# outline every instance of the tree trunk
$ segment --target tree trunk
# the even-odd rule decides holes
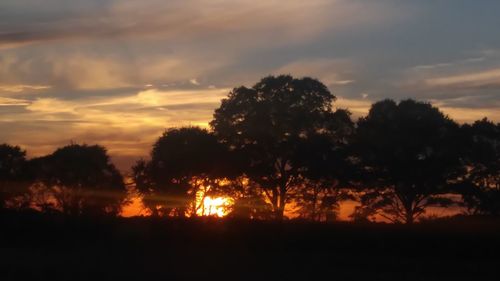
[[[406,212],[406,219],[405,223],[408,224],[413,224],[414,222],[414,214],[413,209],[407,209]]]
[[[284,212],[286,203],[286,186],[282,184],[279,188],[279,200],[276,217],[277,220],[283,220],[284,216]]]
[[[275,219],[279,221],[282,221],[284,217],[284,208],[278,207],[275,211]]]

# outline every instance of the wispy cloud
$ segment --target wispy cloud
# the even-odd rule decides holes
[[[433,87],[442,87],[467,88],[473,88],[496,87],[500,87],[500,68],[495,68],[497,69],[492,69],[478,72],[468,73],[456,75],[433,78],[425,80],[426,85]]]
[[[468,58],[456,61],[438,63],[423,65],[418,65],[413,67],[413,69],[418,70],[429,70],[441,68],[463,65],[473,63],[477,63],[485,61],[487,59],[484,57],[471,57],[473,58]]]
[[[0,106],[25,106],[30,104],[31,103],[27,100],[11,98],[0,97]]]
[[[6,4],[0,4],[7,19],[11,18],[8,13],[25,12],[35,14],[39,17],[26,17],[21,25],[16,19],[8,28],[0,29],[0,45],[28,44],[59,40],[68,40],[111,39],[137,37],[148,38],[169,38],[179,40],[190,40],[195,37],[236,35],[240,32],[262,34],[272,31],[277,37],[303,40],[305,36],[312,36],[328,27],[341,27],[386,20],[378,6],[368,3],[361,4],[343,0],[313,0],[309,1],[291,0],[284,5],[282,1],[258,1],[242,0],[236,1],[222,0],[218,1],[196,0],[172,0],[167,3],[159,0],[143,1],[105,1],[101,3],[92,1],[87,5],[81,3],[69,5],[63,0],[49,0],[47,6],[54,9],[39,9],[37,14],[38,1],[32,0],[23,1],[21,5],[8,0]],[[350,17],[357,12],[360,17]],[[61,5],[67,9],[60,9]]]
[[[47,85],[31,85],[20,84],[16,85],[0,85],[0,93],[5,92],[15,93],[19,93],[27,91],[34,91],[50,89],[51,87]]]
[[[357,119],[360,117],[365,116],[368,112],[371,106],[372,102],[368,100],[364,99],[352,99],[341,97],[340,97],[335,101],[335,106],[340,109],[348,109],[352,114],[353,119]]]
[[[141,90],[137,94],[115,97],[90,97],[77,100],[67,100],[56,98],[37,98],[30,100],[0,98],[0,105],[24,107],[25,111],[8,114],[4,114],[0,120],[0,129],[3,133],[3,141],[12,141],[30,148],[31,155],[38,155],[50,152],[63,142],[75,141],[79,142],[98,143],[108,146],[111,154],[127,162],[118,164],[122,167],[129,165],[131,159],[147,155],[150,146],[166,127],[193,125],[206,127],[215,109],[223,97],[227,95],[230,89],[175,90],[155,89]]]
[[[197,79],[193,78],[189,80],[190,83],[194,85],[199,86],[200,84]]]
[[[301,77],[304,76],[310,76],[319,79],[325,84],[333,87],[336,86],[342,86],[351,84],[356,82],[352,78],[355,67],[354,63],[348,59],[339,59],[315,58],[317,59],[299,60],[286,64],[273,71],[274,74],[279,74],[286,73]]]

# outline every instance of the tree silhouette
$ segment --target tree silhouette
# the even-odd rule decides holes
[[[29,176],[28,167],[26,157],[26,152],[17,146],[12,146],[8,144],[0,144],[0,210],[6,207],[8,201],[27,192],[28,187],[31,183]]]
[[[217,180],[226,175],[221,172],[229,170],[224,161],[227,154],[223,145],[219,143],[215,137],[206,130],[195,127],[186,127],[188,128],[169,129],[155,142],[151,154],[151,160],[147,162],[141,159],[133,168],[134,180],[138,190],[144,198],[145,205],[152,211],[153,215],[168,215],[172,213],[178,216],[184,216],[188,210],[192,215],[203,206],[196,204],[196,194],[201,189],[205,189],[203,194],[207,195],[208,188],[217,185]]]
[[[259,219],[261,220],[273,218],[273,210],[272,205],[266,202],[265,198],[261,191],[256,184],[244,176],[240,176],[232,178],[228,185],[219,186],[218,190],[222,196],[228,196],[234,200],[234,203],[228,215],[229,217],[249,219]]]
[[[318,221],[327,221],[336,220],[341,202],[347,200],[355,200],[350,189],[352,185],[352,181],[356,179],[357,168],[351,156],[351,150],[350,143],[355,131],[354,124],[350,118],[350,113],[346,110],[338,110],[327,117],[327,129],[310,137],[299,146],[297,156],[296,162],[303,164],[301,170],[303,181],[295,192],[291,195],[298,208],[298,213],[300,217]]]
[[[102,215],[107,214],[114,215],[118,214],[126,196],[126,189],[122,177],[110,160],[104,147],[96,145],[84,145],[73,144],[60,148],[50,155],[32,160],[36,169],[36,181],[44,188],[37,191],[48,193],[50,198],[54,201],[54,208],[59,209],[64,213],[70,215]]]
[[[365,216],[378,214],[396,222],[402,222],[411,223],[425,212],[426,208],[433,205],[451,203],[447,198],[437,196],[448,192],[447,186],[448,180],[452,179],[462,167],[459,155],[458,125],[444,115],[436,108],[427,103],[410,100],[402,100],[399,104],[391,100],[385,100],[373,104],[367,116],[359,120],[356,139],[356,151],[362,162],[365,173],[372,176],[370,181],[365,182],[366,189],[361,199],[362,206],[356,210],[355,216]]]
[[[495,124],[486,118],[475,122],[471,125],[465,124],[462,128],[466,137],[465,142],[464,149],[467,161],[467,169],[464,174],[461,182],[458,186],[463,199],[463,202],[469,213],[474,214],[500,215],[500,124]]]
[[[276,219],[281,219],[288,199],[287,195],[294,186],[301,180],[303,164],[301,159],[298,155],[298,149],[310,140],[314,136],[329,130],[328,118],[333,114],[332,103],[335,99],[325,85],[314,79],[308,78],[296,79],[287,75],[265,77],[251,88],[241,87],[233,89],[215,112],[213,120],[210,124],[219,140],[228,146],[232,152],[240,154],[245,163],[245,175],[253,182],[262,188],[267,198],[271,202]]]

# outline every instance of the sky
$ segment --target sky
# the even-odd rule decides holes
[[[117,166],[125,172],[136,159],[147,157],[152,144],[166,128],[177,126],[207,126],[215,109],[232,88],[242,85],[251,86],[263,77],[272,74],[291,74],[298,77],[311,76],[325,83],[337,99],[333,107],[351,109],[354,118],[364,115],[372,102],[387,98],[399,100],[409,98],[432,102],[457,122],[469,122],[486,117],[500,123],[500,0],[421,0],[417,1],[387,0],[164,0],[1,0],[0,5],[0,141],[18,145],[27,150],[30,157],[51,153],[55,148],[72,143],[100,144],[106,146]]]

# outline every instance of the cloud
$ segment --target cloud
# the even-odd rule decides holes
[[[49,114],[65,112],[71,113],[75,113],[75,110],[77,106],[75,103],[65,101],[54,98],[38,98],[32,102],[27,105],[26,109],[30,111],[41,113],[49,113]]]
[[[196,86],[198,86],[201,84],[196,80],[198,79],[193,78],[189,80],[190,83]]]
[[[131,79],[127,79],[130,73],[126,69],[127,66],[121,62],[108,58],[95,58],[79,55],[59,57],[49,58],[51,69],[51,78],[63,85],[78,89],[109,89],[130,87]]]
[[[189,125],[207,127],[215,108],[219,106],[220,100],[228,94],[229,89],[170,90],[153,88],[143,90],[131,95],[108,97],[86,97],[75,100],[68,100],[57,98],[37,98],[30,100],[0,98],[0,105],[18,106],[25,108],[23,112],[5,113],[0,121],[0,129],[3,133],[0,141],[12,142],[29,148],[30,155],[41,155],[50,152],[59,146],[72,142],[98,143],[107,147],[113,157],[120,161],[118,165],[123,168],[130,165],[132,160],[146,155],[152,144],[165,128],[176,126],[185,126]]]
[[[75,90],[95,90],[140,87],[147,84],[163,85],[188,81],[193,78],[218,87],[225,87],[254,80],[265,74],[265,70],[242,66],[246,60],[255,61],[256,52],[300,46],[328,36],[386,23],[401,18],[401,13],[392,13],[394,5],[377,4],[342,0],[290,0],[284,6],[282,1],[221,0],[213,1],[204,0],[140,1],[124,0],[89,1],[77,0],[69,4],[63,0],[46,0],[43,5],[37,0],[5,0],[0,3],[0,45],[15,46],[0,55],[0,84],[50,85],[53,89],[50,94],[65,91],[70,96]],[[338,79],[337,85],[348,85],[354,79]],[[284,65],[270,59],[269,63]]]
[[[355,67],[354,63],[347,59],[339,59],[317,58],[316,59],[300,60],[286,64],[273,71],[274,74],[291,74],[298,77],[309,76],[316,78],[328,86],[342,86],[351,84],[355,82],[352,78]]]
[[[31,103],[27,100],[11,98],[0,97],[0,106],[25,106],[30,104]]]
[[[195,55],[178,53],[174,55],[165,54],[160,56],[156,54],[127,56],[106,52],[95,54],[90,50],[75,52],[59,52],[49,49],[41,49],[28,58],[12,54],[0,55],[0,92],[35,92],[42,91],[52,93],[56,91],[79,90],[106,90],[130,88],[141,88],[145,85],[162,84],[180,84],[179,81],[188,81],[194,86],[193,82],[199,83],[197,79],[193,79],[194,76],[202,76],[217,69],[227,62],[223,57],[219,60],[201,63],[202,59]]]
[[[473,63],[477,63],[485,61],[487,59],[484,57],[471,57],[473,58],[468,58],[456,61],[440,63],[429,64],[425,65],[418,65],[414,67],[413,68],[413,69],[418,70],[430,70],[442,68],[452,67],[456,67],[456,66],[468,64]]]
[[[497,121],[500,120],[500,111],[496,108],[484,108],[480,110],[475,108],[461,107],[454,106],[452,107],[440,105],[440,103],[438,102],[433,104],[438,106],[441,111],[448,115],[454,120],[461,123],[471,123],[477,120],[482,119],[486,117],[491,120]]]
[[[425,80],[425,84],[430,87],[437,87],[442,88],[447,87],[464,89],[465,88],[484,88],[489,87],[500,88],[500,68],[495,68],[497,69],[492,69],[478,72],[468,73],[456,75],[433,78]]]
[[[371,101],[364,99],[352,99],[340,97],[338,97],[335,103],[336,108],[344,109],[348,109],[352,114],[352,118],[354,119],[358,119],[360,117],[364,116],[368,113],[372,103]]]
[[[236,1],[222,0],[215,1],[201,0],[172,0],[167,3],[159,0],[143,1],[89,1],[89,5],[82,1],[76,1],[69,6],[64,0],[49,0],[44,7],[40,7],[39,2],[34,0],[26,0],[21,4],[13,3],[13,0],[7,0],[0,6],[7,25],[0,34],[0,45],[28,44],[59,40],[74,40],[107,39],[138,37],[146,38],[151,37],[176,38],[176,40],[190,40],[195,37],[222,37],[244,33],[274,34],[275,38],[286,38],[290,40],[302,40],[306,37],[314,36],[326,28],[344,28],[359,24],[368,24],[380,21],[384,21],[388,18],[381,5],[374,5],[370,2],[360,3],[343,0],[314,0],[308,1],[290,0],[284,5],[282,1],[273,0],[267,1],[240,0]],[[12,16],[18,14],[24,22]],[[349,16],[356,13],[357,17]]]
[[[500,56],[491,50],[485,51],[480,49],[473,51],[467,56],[446,62],[442,62],[431,64],[414,66],[407,70],[402,72],[400,82],[396,82],[394,90],[402,92],[411,97],[435,102],[440,105],[448,108],[469,109],[486,112],[491,112],[491,109],[500,106]],[[470,113],[466,116],[472,116]]]
[[[29,91],[34,91],[50,89],[51,87],[47,85],[31,85],[19,84],[17,85],[0,85],[0,92],[20,93],[22,92]]]

